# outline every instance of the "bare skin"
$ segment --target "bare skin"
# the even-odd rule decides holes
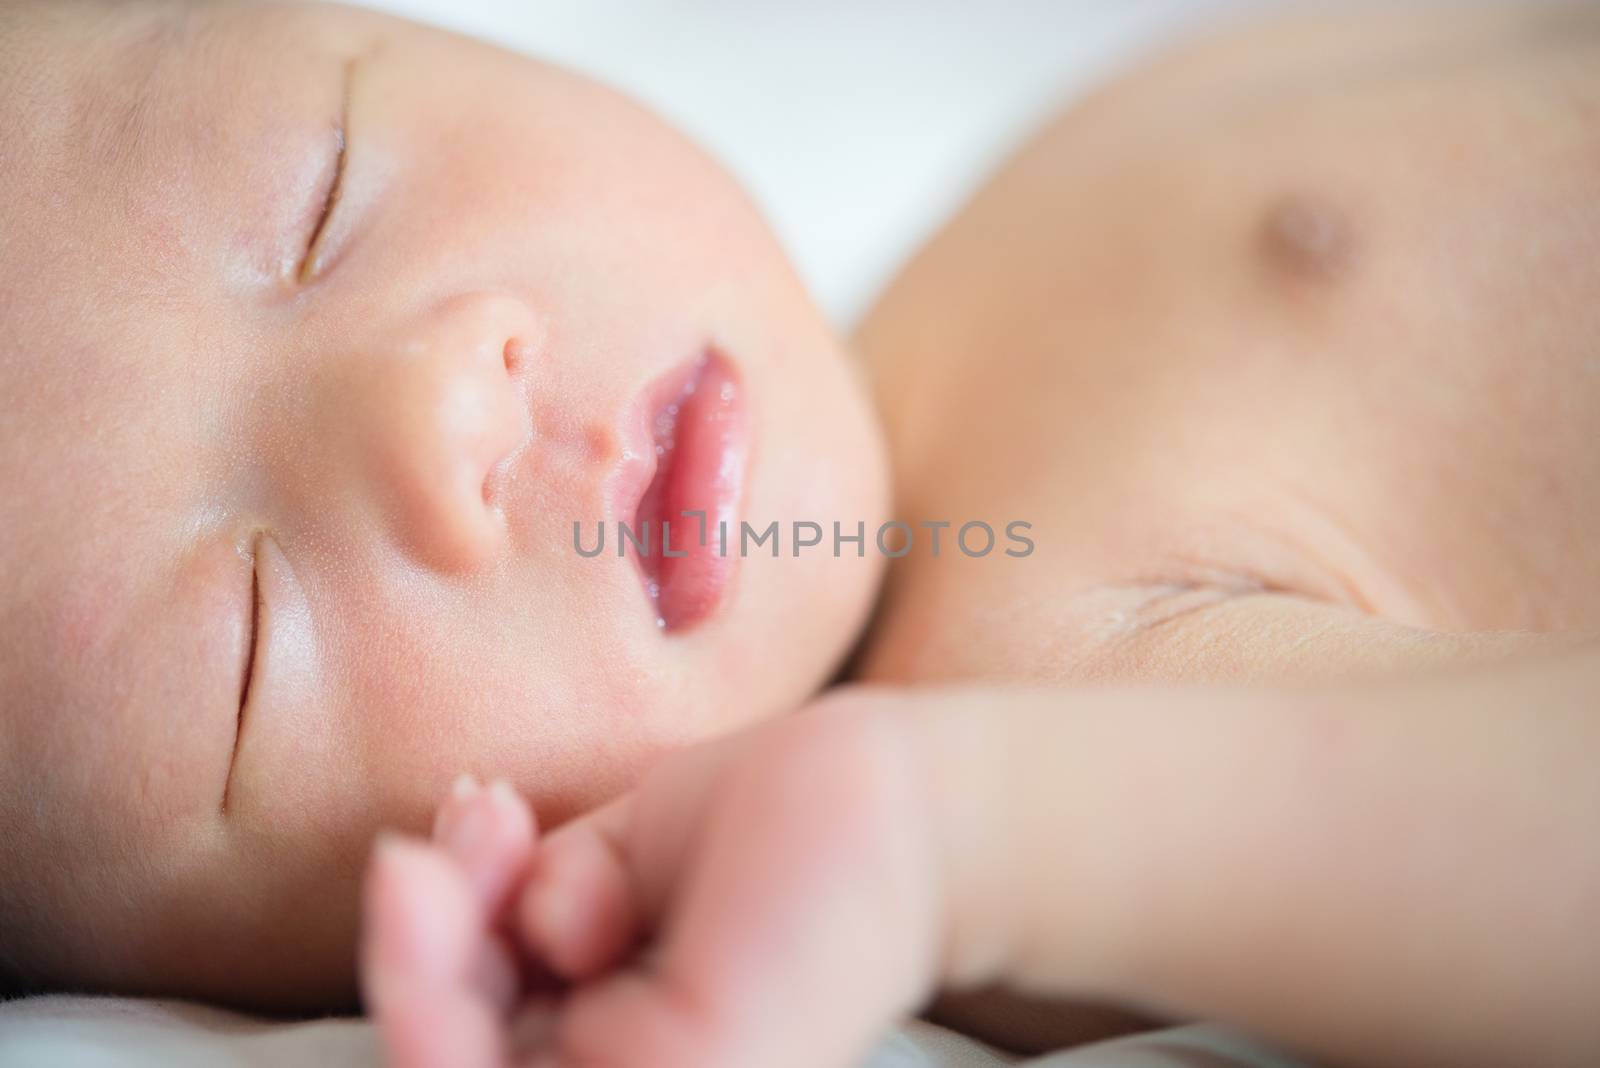
[[[1025,561],[911,555],[897,564],[861,668],[873,687],[836,693],[799,714],[666,759],[632,793],[538,841],[511,815],[497,863],[416,842],[389,841],[368,873],[366,991],[398,1062],[647,1065],[848,1065],[881,1029],[940,990],[986,987],[1224,1020],[1341,1064],[1593,1064],[1600,968],[1583,937],[1600,915],[1596,777],[1600,588],[1597,313],[1600,223],[1590,191],[1600,148],[1596,18],[1528,9],[1277,24],[1184,51],[1100,95],[1039,135],[906,271],[861,331],[889,429],[900,517],[1031,520],[1040,549]],[[483,959],[533,961],[567,983],[563,997],[521,994],[484,977]],[[470,888],[485,866],[499,872],[492,895]]]
[[[1026,517],[1037,528],[1039,551],[1023,560],[914,553],[894,563],[860,677],[882,683],[1327,680],[1483,661],[1562,643],[1600,623],[1600,457],[1589,432],[1600,409],[1595,305],[1577,296],[1600,284],[1600,220],[1585,191],[1600,149],[1594,16],[1489,12],[1477,17],[1306,18],[1194,45],[1097,95],[1041,132],[904,271],[860,331],[890,435],[900,517]],[[1043,1050],[1138,1024],[1136,1020],[985,995],[941,1000],[939,1019],[1004,1045]]]
[[[1025,517],[1040,531],[1038,552],[1018,561],[912,554],[894,565],[862,675],[872,681],[1280,678],[1346,674],[1365,653],[1328,647],[1347,633],[1392,632],[1428,658],[1434,633],[1583,630],[1600,624],[1600,458],[1591,434],[1600,405],[1594,338],[1600,329],[1600,220],[1587,190],[1600,149],[1600,20],[1591,14],[1489,10],[1476,17],[1415,14],[1293,20],[1193,47],[1090,99],[1038,135],[904,271],[860,331],[890,436],[899,516]],[[1295,646],[1251,640],[1257,626],[1294,633]]]
[[[1600,655],[1592,653],[1471,676],[1315,693],[1178,689],[1025,692],[995,688],[843,692],[802,713],[666,759],[635,793],[536,842],[519,821],[482,855],[391,839],[378,850],[368,880],[365,990],[397,1065],[852,1065],[887,1025],[938,990],[1000,984],[1034,996],[1112,1001],[1162,1014],[1221,1019],[1334,1063],[1432,1065],[1589,1064],[1600,1046],[1592,1015],[1600,971],[1582,938],[1600,906],[1600,875],[1590,831],[1600,800],[1589,765],[1600,736],[1588,696],[1600,682]],[[571,984],[564,992],[520,993],[501,961],[526,957]],[[1506,709],[1538,709],[1537,730]]]

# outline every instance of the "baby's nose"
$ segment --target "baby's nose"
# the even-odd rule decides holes
[[[445,571],[469,571],[493,556],[503,535],[503,520],[491,492],[497,470],[517,453],[532,435],[531,419],[518,372],[536,323],[523,302],[501,294],[468,294],[444,301],[362,358],[356,396],[348,396],[348,417],[356,433],[350,443],[371,499],[401,548],[424,566]]]

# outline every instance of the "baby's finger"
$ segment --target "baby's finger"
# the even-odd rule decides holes
[[[655,926],[690,852],[709,795],[725,769],[756,740],[749,731],[678,753],[649,775],[636,790],[555,831],[541,841],[517,910],[516,926],[532,953],[556,975],[569,980],[589,978],[617,964],[639,938]]]
[[[484,789],[471,776],[463,775],[452,786],[451,794],[438,810],[433,829],[433,841],[461,865],[486,915],[492,920],[503,912],[515,888],[523,881],[533,852],[537,833],[535,819],[529,806],[504,780],[496,780]]]
[[[630,885],[630,876],[615,846],[594,826],[575,826],[568,832],[552,836],[540,849],[518,908],[516,921],[520,934],[536,957],[556,975],[568,980],[585,980],[615,965],[637,940],[644,917]]]
[[[500,1024],[496,1010],[479,987],[483,943],[481,910],[460,869],[441,853],[421,843],[385,836],[376,847],[364,888],[363,932],[360,962],[363,992],[390,1064],[418,1068],[489,1068],[502,1060]]]
[[[481,939],[470,971],[472,984],[503,1015],[509,1012],[522,991],[521,967],[500,922],[516,887],[525,879],[537,833],[533,814],[528,804],[503,781],[497,780],[484,789],[469,775],[461,775],[454,783],[450,794],[437,813],[433,830],[433,842],[461,867],[480,907]]]

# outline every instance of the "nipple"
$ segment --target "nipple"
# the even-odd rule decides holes
[[[1335,280],[1348,274],[1354,263],[1355,244],[1352,226],[1346,214],[1327,198],[1297,192],[1281,198],[1270,206],[1264,215],[1261,232],[1263,249],[1270,263],[1277,269],[1299,277],[1315,280]]]

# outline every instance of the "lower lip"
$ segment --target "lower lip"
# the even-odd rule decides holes
[[[634,420],[638,451],[648,460],[649,475],[631,512],[622,511],[619,516],[649,551],[640,553],[628,545],[660,627],[668,631],[683,631],[713,615],[725,597],[737,560],[724,546],[737,544],[739,507],[743,493],[748,455],[748,432],[742,386],[729,362],[714,351],[669,374],[645,392]]]

